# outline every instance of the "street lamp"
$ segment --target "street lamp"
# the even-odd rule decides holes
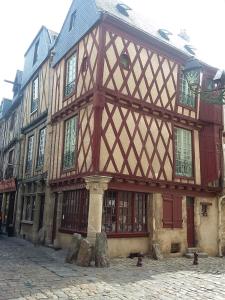
[[[188,84],[190,91],[196,95],[200,95],[200,99],[209,103],[214,104],[221,104],[221,105],[225,104],[225,72],[222,70],[218,70],[216,74],[213,79],[209,80],[208,81],[204,90],[203,91],[201,83],[202,79],[203,69],[201,63],[195,58],[191,58],[186,64],[183,70],[184,77]]]

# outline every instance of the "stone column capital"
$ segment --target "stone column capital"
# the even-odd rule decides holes
[[[108,183],[111,181],[112,177],[103,176],[95,175],[93,176],[88,176],[84,178],[86,183],[86,188],[93,194],[103,194],[105,190],[109,189],[108,188]]]

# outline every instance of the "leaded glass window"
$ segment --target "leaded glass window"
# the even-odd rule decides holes
[[[187,75],[185,76],[188,76],[188,82],[186,78],[183,73],[181,77],[181,93],[180,102],[185,105],[192,107],[195,107],[195,103],[196,95],[194,91],[196,87],[196,85],[199,81],[199,73],[193,70],[194,71],[189,71]]]
[[[192,132],[189,130],[184,129],[180,128],[175,128],[175,162],[176,166],[175,171],[176,169],[176,175],[179,176],[191,177],[193,176],[192,155]]]
[[[44,156],[45,144],[46,128],[44,128],[40,130],[39,135],[39,145],[38,150],[37,163],[37,167],[42,167],[44,163]]]
[[[65,96],[69,96],[74,90],[75,88],[76,70],[76,59],[77,61],[76,53],[75,53],[69,58],[68,59],[66,65],[66,75],[65,92]]]
[[[32,167],[32,162],[33,152],[33,148],[34,136],[30,136],[28,139],[27,154],[26,167],[26,171],[30,171]]]
[[[65,125],[65,132],[64,143],[63,162],[63,169],[69,169],[75,166],[75,159],[76,139],[76,132],[77,122],[77,118],[76,116],[66,120]]]
[[[37,76],[32,83],[32,91],[31,108],[31,113],[37,110],[38,105],[39,93],[39,79]]]

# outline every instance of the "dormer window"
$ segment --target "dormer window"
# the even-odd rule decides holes
[[[132,9],[125,4],[117,4],[116,7],[119,12],[125,16],[129,17],[128,11]]]
[[[39,39],[35,44],[34,52],[33,61],[33,65],[37,62],[38,58],[38,53],[39,43]]]
[[[75,24],[76,14],[76,9],[71,15],[70,20],[69,31],[70,31],[74,28]]]
[[[189,45],[185,45],[184,47],[190,54],[195,55],[195,51],[194,53],[195,48],[193,46]]]
[[[159,29],[158,32],[160,36],[164,39],[169,41],[170,40],[169,35],[171,35],[173,34],[169,31],[165,29]]]
[[[128,54],[124,53],[123,52],[120,56],[120,63],[121,67],[127,70],[130,68],[130,62],[131,64],[130,59],[130,58]]]

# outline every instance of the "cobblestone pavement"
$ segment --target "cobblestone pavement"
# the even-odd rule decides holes
[[[164,300],[173,299],[225,299],[225,258],[217,258],[199,259],[199,266],[193,266],[192,261],[184,258],[175,258],[165,259],[159,262],[146,258],[144,259],[142,268],[136,267],[136,259],[112,259],[110,268],[104,269],[96,269],[95,267],[83,268],[73,265],[64,263],[64,258],[65,252],[61,251],[55,251],[49,248],[43,247],[35,247],[28,242],[19,239],[0,236],[0,300],[13,299],[97,299],[160,299]]]

